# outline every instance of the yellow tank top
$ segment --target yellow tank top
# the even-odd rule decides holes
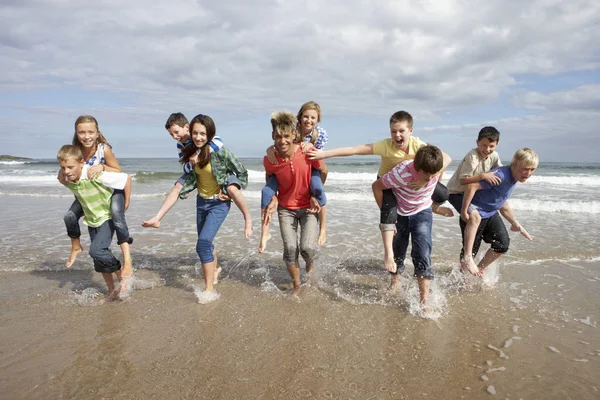
[[[197,164],[194,166],[194,170],[197,176],[197,189],[200,196],[204,198],[208,198],[219,193],[220,188],[212,172],[212,167],[209,161],[202,169]]]

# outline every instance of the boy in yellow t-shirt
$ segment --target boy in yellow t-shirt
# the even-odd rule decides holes
[[[310,159],[317,160],[334,157],[357,155],[378,155],[382,158],[377,178],[381,177],[392,170],[397,164],[408,159],[413,159],[418,149],[427,144],[418,138],[413,136],[413,118],[407,111],[397,111],[390,117],[390,138],[374,143],[323,151],[315,150],[308,152]],[[396,200],[391,189],[384,190],[383,199],[380,215],[380,226],[384,248],[384,267],[388,270],[395,270],[395,265],[393,253],[393,240],[395,225],[397,217],[396,206]],[[452,209],[439,206],[448,199],[448,193],[446,187],[438,182],[432,197],[433,202],[432,211],[443,216],[453,216]],[[419,180],[411,183],[411,189],[418,189],[427,183]],[[444,171],[437,173],[441,177]]]

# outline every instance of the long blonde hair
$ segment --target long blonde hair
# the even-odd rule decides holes
[[[98,144],[102,143],[112,147],[100,131],[99,126],[97,120],[93,116],[89,115],[83,115],[78,117],[74,124],[75,130],[74,137],[73,135],[72,145],[78,147],[83,153],[83,147],[77,135],[77,126],[82,123],[87,123],[91,122],[94,123],[98,133],[98,136],[94,147],[94,151],[96,151]]]
[[[303,113],[308,110],[315,110],[317,113],[317,123],[321,122],[321,117],[322,117],[320,105],[314,101],[310,101],[303,104],[300,109],[296,117],[299,125]],[[299,142],[303,141],[302,133],[298,131],[297,134],[296,141]],[[318,135],[311,135],[311,143],[315,144]]]

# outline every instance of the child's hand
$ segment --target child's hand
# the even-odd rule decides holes
[[[199,154],[196,152],[194,155],[189,158],[189,161],[192,166],[193,166],[198,162]]]
[[[512,225],[511,226],[511,231],[518,232],[522,234],[523,236],[529,240],[533,240],[533,238],[518,222]]]
[[[497,175],[496,177],[497,169],[496,171],[490,172],[485,173],[481,174],[481,179],[484,180],[493,186],[495,186],[499,184],[501,180]]]
[[[322,150],[317,150],[315,147],[307,152],[308,158],[310,160],[321,160],[325,158]]]
[[[461,217],[464,222],[468,222],[469,221],[469,217],[468,210],[461,210]]]
[[[311,195],[310,201],[310,205],[308,209],[308,212],[317,214],[320,212],[321,208],[321,207],[317,200],[312,196]]]
[[[95,179],[103,172],[104,168],[102,164],[99,164],[88,168],[87,173],[89,181]]]
[[[69,182],[68,181],[62,170],[63,169],[59,170],[57,175],[57,179],[61,184],[65,185]]]
[[[420,178],[416,180],[408,183],[407,185],[410,189],[415,190],[421,189],[426,183],[423,179]]]
[[[315,147],[314,146],[312,143],[308,142],[301,142],[300,145],[303,153],[306,153]]]
[[[261,217],[263,224],[270,224],[272,216],[275,212],[277,208],[278,204],[278,200],[277,196],[273,196],[270,202],[266,208],[262,210]]]
[[[267,155],[266,155],[268,160],[273,164],[277,165],[278,163],[278,162],[275,155],[275,146],[271,146],[266,150]]]
[[[224,201],[229,201],[232,199],[227,195],[221,190],[220,189],[218,196],[219,200]]]

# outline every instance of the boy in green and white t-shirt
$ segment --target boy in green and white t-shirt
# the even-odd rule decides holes
[[[84,224],[88,225],[91,242],[89,254],[94,261],[94,269],[102,274],[108,288],[107,301],[116,300],[115,284],[111,273],[116,273],[118,281],[122,280],[121,262],[112,253],[109,248],[114,234],[114,227],[111,212],[111,197],[114,189],[123,189],[127,205],[131,190],[131,177],[125,173],[109,172],[102,172],[100,176],[92,180],[87,179],[87,170],[81,150],[75,146],[65,145],[58,151],[57,158],[62,171],[69,181],[66,186],[72,191],[81,204],[84,211]],[[118,294],[123,294],[124,290],[129,289],[122,283]]]

